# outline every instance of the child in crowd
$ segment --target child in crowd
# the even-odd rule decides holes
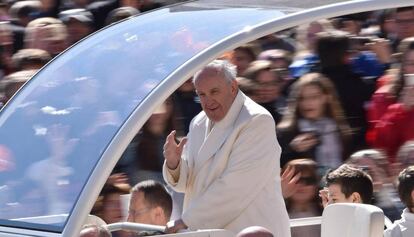
[[[398,190],[401,201],[408,207],[402,212],[401,219],[394,222],[393,226],[384,231],[384,237],[408,237],[414,236],[414,166],[410,166],[402,171],[399,175],[399,179]]]
[[[345,164],[335,170],[327,174],[325,178],[326,180],[326,188],[322,190],[321,189],[319,194],[322,200],[323,205],[325,208],[328,204],[335,203],[356,203],[371,204],[372,199],[373,195],[373,185],[371,177],[365,172],[361,170]]]

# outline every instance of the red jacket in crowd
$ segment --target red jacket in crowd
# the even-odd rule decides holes
[[[375,135],[374,145],[378,148],[384,149],[387,153],[389,157],[390,162],[395,162],[395,156],[398,151],[399,147],[409,140],[414,139],[414,108],[406,109],[401,103],[397,103],[388,107],[387,111],[385,113],[377,123],[374,129]]]

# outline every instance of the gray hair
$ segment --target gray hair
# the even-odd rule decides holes
[[[230,82],[236,80],[236,76],[237,72],[236,70],[236,66],[232,64],[226,60],[214,60],[208,64],[203,68],[196,73],[193,78],[193,83],[195,83],[195,81],[199,79],[200,74],[207,69],[211,69],[215,70],[219,74],[220,74]]]

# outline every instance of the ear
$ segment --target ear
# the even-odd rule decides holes
[[[152,213],[152,217],[155,224],[156,222],[156,225],[167,225],[165,224],[169,221],[167,220],[166,220],[164,211],[160,206],[156,206],[158,207],[153,208]]]
[[[237,80],[232,80],[231,84],[232,92],[235,93],[236,93],[239,88],[238,89],[238,84]]]
[[[411,192],[411,201],[414,202],[414,188]]]
[[[350,197],[351,202],[354,203],[363,203],[363,201],[359,193],[357,192],[353,192]]]

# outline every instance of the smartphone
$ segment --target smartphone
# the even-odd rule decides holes
[[[405,74],[404,77],[404,81],[406,86],[414,86],[414,74]]]

